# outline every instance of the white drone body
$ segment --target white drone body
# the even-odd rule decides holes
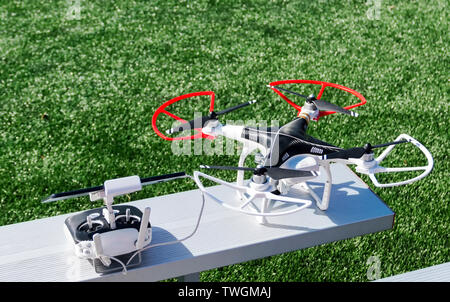
[[[246,214],[258,216],[260,222],[265,222],[265,217],[284,215],[305,209],[311,205],[311,200],[287,196],[293,186],[309,194],[315,202],[319,209],[325,211],[329,207],[332,182],[332,176],[329,165],[333,162],[356,165],[356,171],[369,176],[376,187],[390,187],[408,184],[421,179],[428,175],[433,167],[433,159],[429,151],[417,140],[406,134],[402,134],[396,138],[395,142],[404,142],[405,140],[420,149],[427,159],[427,165],[418,167],[387,168],[380,165],[396,145],[391,145],[379,156],[375,159],[373,153],[365,154],[359,158],[339,159],[328,159],[326,155],[316,155],[310,153],[321,153],[321,146],[311,147],[309,154],[301,154],[292,156],[282,163],[279,168],[306,171],[310,171],[311,175],[304,177],[283,178],[277,181],[266,175],[255,175],[248,181],[244,181],[244,170],[237,171],[236,183],[231,183],[198,171],[194,171],[194,178],[200,190],[217,202],[226,207]],[[245,160],[252,152],[258,151],[261,166],[275,151],[274,146],[270,146],[247,139],[242,135],[245,127],[232,125],[223,125],[215,118],[207,123],[202,129],[203,134],[215,137],[222,136],[242,142],[243,147],[237,167],[244,167]],[[204,187],[200,178],[205,178],[237,191],[242,202],[239,206],[232,205],[216,196]],[[413,171],[424,170],[419,176],[399,182],[383,184],[378,182],[374,174]],[[322,197],[318,196],[308,184],[308,181],[317,177],[322,170],[326,177]],[[276,201],[297,205],[284,211],[270,212],[268,204]],[[312,120],[318,115],[318,109],[312,110],[305,105],[298,116],[305,117],[307,121]],[[281,135],[278,130],[269,133],[275,137]],[[278,192],[276,196],[273,191]]]

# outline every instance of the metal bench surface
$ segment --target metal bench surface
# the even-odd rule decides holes
[[[393,228],[394,213],[360,178],[344,165],[333,164],[332,168],[333,184],[329,210],[323,212],[313,205],[306,209],[289,215],[268,218],[267,224],[259,224],[254,217],[229,210],[210,200],[206,200],[204,211],[197,233],[189,239],[177,244],[150,248],[142,253],[143,260],[141,266],[129,270],[126,276],[120,272],[103,275],[96,274],[89,261],[76,258],[73,252],[73,246],[65,236],[63,229],[64,220],[73,213],[0,227],[0,281],[157,281],[174,277],[187,276],[206,270],[323,244]],[[152,209],[150,220],[153,227],[153,235],[152,244],[180,239],[192,232],[198,216],[201,204],[201,194],[199,190],[194,190],[135,201],[128,203],[141,209],[149,205]],[[222,185],[208,188],[233,199],[235,194]],[[322,192],[321,177],[317,181],[309,182],[318,194]]]

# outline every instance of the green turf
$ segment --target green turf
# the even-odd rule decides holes
[[[183,170],[191,172],[201,163],[236,164],[238,156],[173,156],[169,143],[157,137],[150,125],[153,112],[162,102],[184,93],[206,90],[215,90],[217,110],[252,99],[261,101],[251,108],[233,113],[227,118],[237,120],[279,120],[281,124],[295,117],[295,111],[264,85],[272,81],[287,79],[312,79],[338,83],[360,91],[369,102],[356,110],[360,118],[334,115],[324,118],[310,127],[312,135],[344,147],[360,146],[367,142],[380,143],[392,140],[400,133],[407,133],[421,141],[433,154],[436,167],[426,179],[407,186],[374,190],[396,213],[395,228],[391,230],[205,272],[200,276],[203,281],[367,281],[368,257],[377,255],[381,262],[381,276],[385,277],[449,261],[449,133],[449,33],[447,1],[381,1],[379,16],[371,14],[374,1],[182,1],[175,5],[167,1],[80,1],[80,18],[67,18],[66,13],[75,1],[0,1],[0,226],[90,208],[87,198],[42,205],[39,201],[50,193],[101,184],[105,179],[136,174],[146,176]],[[135,199],[192,189],[195,185],[186,181],[151,186],[129,198]],[[419,156],[406,154],[409,164],[421,162]],[[231,173],[217,174],[232,180]],[[336,97],[331,93],[327,98],[333,102]]]

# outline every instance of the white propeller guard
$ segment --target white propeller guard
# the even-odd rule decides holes
[[[240,212],[249,215],[266,217],[275,216],[287,215],[304,209],[313,203],[309,200],[295,198],[284,196],[276,195],[268,191],[258,191],[248,186],[231,183],[198,171],[194,171],[194,179],[200,190],[214,200],[226,208]],[[206,190],[199,177],[205,178],[238,191],[240,193],[246,193],[250,196],[246,198],[245,194],[240,194],[244,200],[240,206],[233,206],[218,198]],[[252,202],[257,198],[266,198],[266,200],[277,200],[277,201],[293,203],[302,205],[292,210],[277,212],[265,212],[264,208],[260,209]],[[244,209],[249,205],[253,206],[254,211]]]
[[[356,169],[359,173],[367,174],[376,187],[390,187],[403,185],[412,183],[423,178],[429,174],[433,168],[434,162],[433,158],[431,154],[422,144],[412,137],[406,134],[401,134],[394,140],[397,141],[404,139],[411,143],[421,150],[425,156],[427,160],[427,166],[411,167],[403,167],[393,168],[383,167],[379,165],[387,156],[393,149],[396,145],[392,145],[387,148],[383,153],[374,160],[375,164],[368,169],[363,166],[357,166]],[[379,183],[375,175],[377,173],[389,173],[402,172],[415,171],[419,171],[424,169],[424,172],[418,176],[404,181],[392,183],[384,184]]]

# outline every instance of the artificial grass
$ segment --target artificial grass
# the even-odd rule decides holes
[[[236,165],[238,156],[173,156],[169,143],[159,138],[153,131],[150,123],[154,110],[165,101],[188,92],[212,90],[216,93],[216,109],[221,109],[252,99],[260,100],[250,108],[234,112],[226,118],[237,120],[278,120],[281,125],[294,118],[295,110],[264,86],[272,81],[287,79],[313,79],[337,83],[355,89],[365,96],[367,104],[355,110],[361,115],[357,119],[336,115],[326,117],[310,127],[310,134],[343,147],[360,146],[367,142],[380,143],[393,140],[399,133],[407,133],[421,141],[434,155],[435,168],[427,178],[411,185],[386,189],[371,188],[396,212],[396,222],[393,230],[364,236],[205,272],[201,274],[202,281],[367,281],[368,257],[377,255],[381,262],[381,278],[449,261],[448,134],[449,60],[448,5],[446,1],[381,1],[379,19],[367,18],[370,1],[183,1],[173,4],[167,1],[80,1],[80,18],[66,18],[67,11],[78,1],[0,1],[0,214],[0,226],[89,208],[93,206],[86,198],[41,205],[40,200],[51,193],[100,184],[107,179],[131,175],[149,176],[184,170],[192,172],[202,163]],[[190,181],[147,186],[142,192],[130,196],[133,200],[196,188]],[[421,160],[414,154],[407,157],[409,165]],[[330,90],[322,98],[338,103]],[[232,180],[234,173],[216,174]],[[192,104],[188,109],[203,109]]]

